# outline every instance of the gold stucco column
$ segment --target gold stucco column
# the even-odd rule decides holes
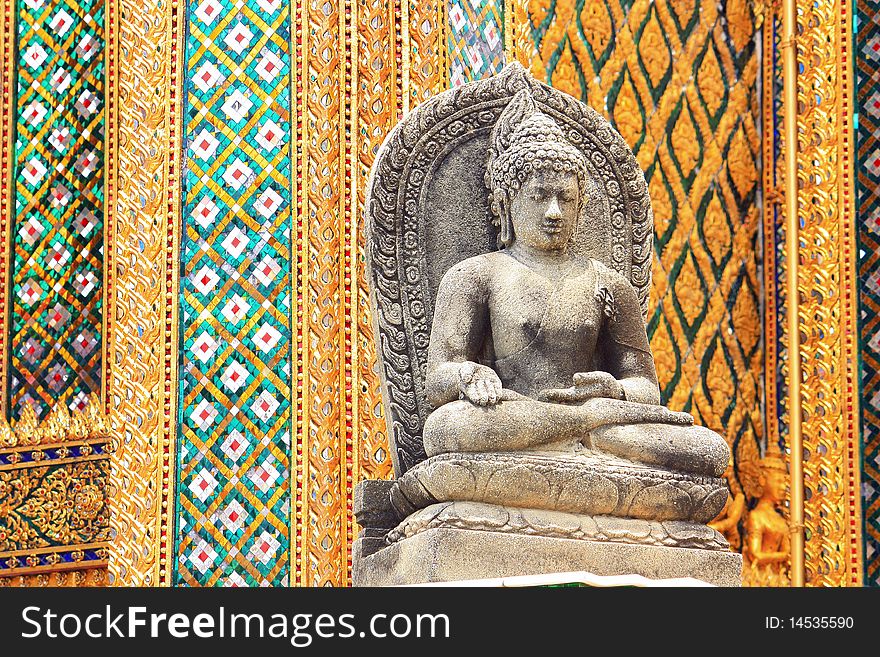
[[[859,404],[855,206],[853,163],[853,126],[852,15],[850,3],[844,0],[817,3],[797,0],[797,135],[797,209],[800,225],[798,286],[800,293],[800,350],[804,379],[801,389],[805,544],[804,549],[805,583],[810,586],[860,586],[862,582],[862,560],[859,435]],[[794,190],[788,185],[785,194],[792,195]]]
[[[107,156],[105,242],[105,320],[104,385],[106,410],[116,445],[111,476],[112,525],[116,533],[111,552],[110,570],[116,585],[170,585],[171,577],[174,478],[175,470],[177,330],[181,144],[182,3],[153,0],[107,0],[107,31]]]

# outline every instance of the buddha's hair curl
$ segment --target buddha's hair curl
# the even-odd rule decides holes
[[[485,182],[489,192],[489,204],[493,217],[493,225],[500,227],[503,213],[502,203],[509,201],[533,172],[540,170],[550,170],[578,175],[580,202],[587,198],[589,182],[585,155],[566,138],[558,124],[549,116],[539,111],[529,91],[525,89],[516,94],[502,113],[491,133]]]

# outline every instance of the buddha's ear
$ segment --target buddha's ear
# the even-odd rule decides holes
[[[508,191],[496,190],[497,198],[495,201],[498,212],[500,232],[498,238],[499,246],[509,247],[513,243],[514,235],[512,220],[510,214],[510,199]]]

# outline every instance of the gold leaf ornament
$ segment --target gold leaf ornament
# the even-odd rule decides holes
[[[670,139],[674,154],[680,166],[683,177],[689,177],[693,171],[699,159],[699,135],[692,119],[687,101],[685,101],[674,125]]]
[[[645,67],[652,86],[656,89],[671,66],[671,60],[669,48],[664,37],[663,29],[658,20],[656,11],[651,11],[648,21],[642,33],[638,46],[639,55]]]
[[[14,447],[17,443],[17,438],[4,416],[0,415],[0,446],[5,447]]]
[[[749,499],[759,499],[763,493],[762,473],[758,445],[751,434],[745,434],[739,443],[736,452],[736,470],[744,492]]]
[[[628,68],[623,73],[624,77],[614,105],[612,113],[615,126],[630,147],[634,147],[642,136],[644,131],[644,120],[637,101],[638,93],[633,84]]]
[[[22,407],[19,420],[16,425],[15,431],[18,436],[18,440],[19,444],[38,444],[41,440],[41,434],[39,430],[37,415],[33,407],[26,402]]]
[[[579,18],[584,29],[584,34],[589,42],[594,54],[598,58],[606,49],[613,36],[614,28],[608,7],[604,2],[585,2]]]

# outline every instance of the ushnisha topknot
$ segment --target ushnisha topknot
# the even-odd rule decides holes
[[[507,247],[513,242],[513,236],[507,209],[513,196],[535,170],[544,169],[577,174],[581,203],[586,198],[588,185],[586,161],[584,154],[567,140],[560,126],[549,116],[539,111],[535,102],[528,89],[523,89],[514,96],[499,117],[491,133],[485,182],[489,190],[489,202],[494,225],[500,228],[499,240]]]

